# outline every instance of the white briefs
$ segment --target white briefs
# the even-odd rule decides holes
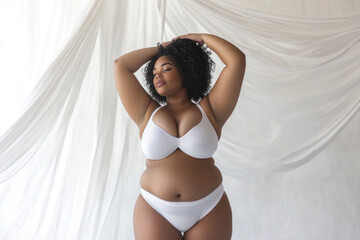
[[[148,204],[152,207],[161,215],[171,224],[178,230],[183,233],[187,231],[210,212],[218,203],[222,197],[224,193],[224,188],[221,183],[217,188],[208,195],[201,199],[193,201],[179,201],[181,202],[168,201],[161,199],[141,188],[141,194]]]

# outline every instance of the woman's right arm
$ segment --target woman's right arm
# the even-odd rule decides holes
[[[126,110],[135,123],[140,127],[143,121],[144,117],[151,102],[155,102],[148,94],[141,85],[137,79],[134,74],[140,67],[148,61],[155,55],[159,52],[157,47],[150,47],[137,50],[131,52],[121,56],[115,60],[114,65],[114,75],[119,96]]]

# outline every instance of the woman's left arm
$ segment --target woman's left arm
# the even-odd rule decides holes
[[[235,46],[229,42],[219,37],[209,34],[190,34],[179,37],[182,38],[187,38],[199,42],[200,46],[204,43],[213,51],[217,54],[225,65],[225,66],[212,89],[208,95],[209,104],[219,125],[223,126],[233,111],[237,103],[241,88],[245,71],[246,63],[245,54]]]

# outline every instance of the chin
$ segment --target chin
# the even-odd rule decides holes
[[[166,97],[166,95],[165,91],[161,91],[160,89],[160,91],[156,89],[156,91],[160,96],[165,97]]]

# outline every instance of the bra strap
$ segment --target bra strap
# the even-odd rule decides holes
[[[159,106],[159,107],[155,109],[151,115],[150,119],[151,121],[155,113],[163,107],[165,106]]]
[[[207,118],[207,116],[205,112],[200,105],[201,104],[196,103],[196,105],[200,110],[203,116],[204,114]]]

